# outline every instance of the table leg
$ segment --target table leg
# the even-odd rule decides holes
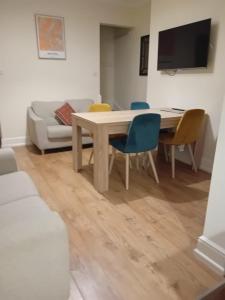
[[[94,181],[94,185],[97,191],[101,193],[108,191],[109,185],[109,152],[109,136],[107,130],[104,126],[97,126],[96,130],[94,132]]]
[[[73,119],[73,125],[72,144],[73,150],[72,148],[73,162],[73,167],[76,172],[80,172],[79,171],[82,167],[82,140],[81,127],[78,125],[77,124],[75,119]]]

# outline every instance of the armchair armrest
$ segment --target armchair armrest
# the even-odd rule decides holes
[[[0,175],[6,174],[9,173],[15,172],[18,170],[16,161],[14,151],[11,149],[0,149]]]
[[[45,149],[45,145],[47,142],[48,141],[47,136],[47,128],[45,123],[44,120],[39,117],[33,112],[32,108],[28,108],[28,126],[30,138],[31,142],[37,146],[40,150],[44,150]]]
[[[69,284],[70,280],[69,267],[69,259],[68,238],[66,228],[58,214],[48,211],[41,202],[42,200],[38,198],[26,198],[0,207],[0,233],[1,237],[0,250],[0,298],[6,300],[12,299],[35,300],[67,300],[69,297]]]

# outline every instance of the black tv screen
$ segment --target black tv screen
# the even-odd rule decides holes
[[[166,30],[159,32],[158,51],[158,64],[157,69],[159,70],[192,68],[207,67],[210,36],[211,19],[208,19],[201,21]]]

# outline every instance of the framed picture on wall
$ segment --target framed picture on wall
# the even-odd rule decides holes
[[[39,58],[48,59],[66,59],[65,40],[64,18],[62,17],[39,15],[35,15],[36,25],[37,38],[38,50],[38,54]]]
[[[142,76],[147,76],[148,74],[148,65],[149,47],[149,35],[146,35],[141,37],[140,55],[140,64],[139,75]]]

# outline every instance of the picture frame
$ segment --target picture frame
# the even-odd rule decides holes
[[[62,17],[37,14],[35,16],[36,29],[37,37],[38,57],[41,59],[66,59],[65,38],[65,33],[64,18]]]
[[[149,40],[150,36],[148,35],[146,35],[141,37],[140,52],[140,62],[139,75],[142,76],[147,76],[148,74],[148,68],[149,50]]]

